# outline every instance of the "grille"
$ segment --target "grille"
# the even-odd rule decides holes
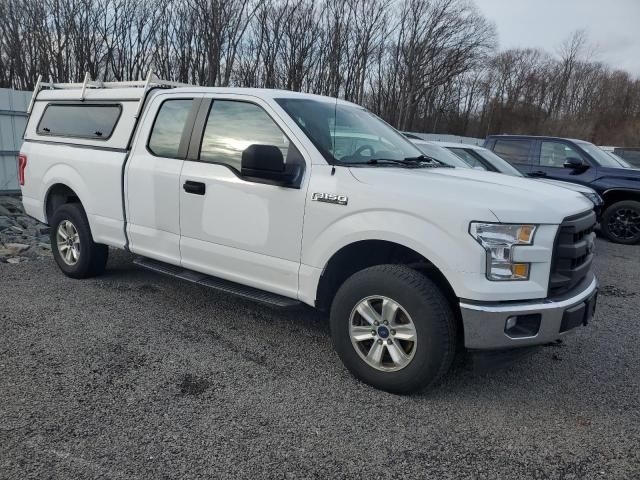
[[[587,274],[590,270],[593,258],[596,215],[592,210],[581,214],[566,218],[560,226],[556,238],[555,242],[549,286],[549,295],[556,295],[561,294],[569,290],[579,283]]]

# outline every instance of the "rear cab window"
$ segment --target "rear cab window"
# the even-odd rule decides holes
[[[46,107],[37,127],[37,135],[79,138],[101,140],[106,140],[110,138],[119,120],[123,107],[119,104],[62,104],[50,103]]]
[[[533,144],[533,140],[527,139],[505,139],[497,138],[493,150],[496,154],[512,164],[523,165],[528,165],[531,148]]]
[[[173,99],[165,100],[160,106],[152,127],[147,146],[148,150],[155,156],[159,157],[170,158],[184,159],[187,147],[188,135],[184,135],[187,122],[192,111],[194,100],[190,98],[188,99]]]

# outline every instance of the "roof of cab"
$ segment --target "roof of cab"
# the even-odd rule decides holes
[[[181,87],[168,90],[179,94],[186,93],[235,94],[246,95],[266,99],[291,98],[301,98],[331,103],[337,102],[338,104],[349,105],[354,105],[352,102],[332,97],[308,93],[278,89],[256,88],[234,87],[197,87]]]

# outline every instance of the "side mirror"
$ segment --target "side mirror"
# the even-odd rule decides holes
[[[581,158],[575,157],[570,157],[565,160],[563,167],[576,171],[584,171],[589,167]]]
[[[287,168],[281,149],[273,145],[267,145],[253,144],[243,151],[241,159],[241,176],[256,181],[281,186],[291,186],[299,172],[300,168]]]

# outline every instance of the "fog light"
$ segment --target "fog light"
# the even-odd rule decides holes
[[[522,338],[535,336],[539,332],[541,321],[541,314],[529,314],[527,315],[512,316],[507,318],[505,325],[505,334],[512,338]]]

